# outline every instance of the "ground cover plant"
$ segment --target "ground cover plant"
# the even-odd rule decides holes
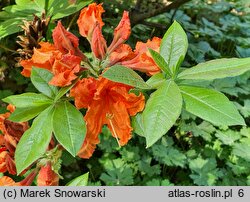
[[[250,131],[249,126],[250,104],[250,55],[248,1],[197,1],[178,0],[169,2],[163,1],[129,1],[123,4],[119,1],[110,2],[72,1],[41,1],[17,0],[13,2],[6,1],[0,13],[1,82],[0,95],[1,100],[0,133],[0,185],[155,185],[159,186],[172,185],[250,185]],[[30,9],[25,9],[29,3]]]

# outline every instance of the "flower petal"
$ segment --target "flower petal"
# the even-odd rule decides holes
[[[70,93],[70,97],[71,96],[75,98],[75,106],[79,109],[88,107],[92,101],[94,95],[96,91],[96,80],[93,78],[85,78],[83,79],[78,81],[75,86],[71,89]]]
[[[54,43],[57,50],[58,49],[61,53],[66,54],[71,51],[73,54],[81,57],[83,55],[79,49],[78,47],[79,45],[79,40],[76,36],[65,29],[62,24],[61,21],[59,21],[56,27],[53,31],[53,35],[52,33]]]
[[[99,100],[97,101],[93,101],[89,107],[87,112],[84,118],[86,122],[87,127],[87,131],[85,139],[83,144],[78,154],[79,157],[84,158],[90,158],[95,150],[96,146],[99,142],[99,140],[98,136],[100,133],[104,124],[104,115],[107,114],[102,112],[105,112],[105,100]]]
[[[52,69],[54,76],[50,82],[48,82],[52,85],[58,86],[62,87],[67,86],[71,84],[73,80],[74,80],[78,77],[75,74],[79,72],[80,70],[80,66],[81,58],[77,56],[73,55],[69,53],[69,54],[64,55],[60,54],[57,55],[54,63]]]
[[[7,171],[6,160],[6,156],[8,155],[8,151],[7,153],[6,148],[2,148],[4,147],[0,148],[0,171],[1,173],[5,173]]]
[[[41,168],[38,175],[37,181],[37,185],[40,186],[58,186],[59,182],[59,178],[58,174],[57,174],[53,171],[50,163],[49,163],[46,165],[41,167]]]
[[[109,56],[109,62],[110,60],[109,66],[113,66],[113,65],[121,62],[124,61],[130,60],[134,58],[135,56],[135,55],[132,50],[130,46],[126,44],[122,44],[112,52]]]
[[[101,30],[101,28],[99,24],[96,24],[96,27],[94,29],[92,38],[91,43],[91,47],[93,54],[94,52],[95,57],[101,60],[105,57],[107,48],[106,41],[103,36]]]
[[[30,77],[31,71],[31,70],[33,66],[46,69],[51,70],[54,60],[53,56],[53,52],[57,51],[56,50],[56,48],[51,44],[47,42],[40,42],[39,45],[42,46],[38,49],[35,48],[34,50],[34,54],[33,54],[31,59],[26,60],[22,60],[20,63],[21,67],[22,65],[24,69],[22,70],[21,74],[26,77]]]
[[[81,10],[81,12],[77,22],[79,29],[80,34],[84,37],[87,37],[90,42],[91,40],[93,31],[96,24],[96,22],[98,22],[101,28],[104,24],[101,17],[102,13],[104,13],[105,12],[101,4],[92,3],[87,7]]]
[[[12,178],[5,176],[4,176],[0,178],[0,186],[15,186],[16,183],[15,182]]]
[[[111,53],[118,47],[126,41],[129,37],[131,33],[131,28],[129,16],[129,12],[124,10],[122,18],[118,25],[115,29],[114,32],[114,36],[113,40],[108,49],[108,52]]]
[[[161,71],[160,70],[160,69],[154,61],[150,54],[148,50],[148,48],[150,48],[158,52],[160,47],[161,39],[157,37],[155,37],[151,40],[149,40],[145,43],[141,42],[137,42],[135,51],[135,55],[136,55],[133,59],[121,62],[121,64],[127,67],[147,73],[149,75],[153,75]]]
[[[122,146],[126,144],[131,137],[132,128],[130,124],[130,118],[126,107],[124,103],[120,102],[115,102],[117,103],[110,103],[110,104],[106,118],[106,123],[113,136],[113,137],[118,138],[119,144]],[[110,117],[108,116],[111,115]]]

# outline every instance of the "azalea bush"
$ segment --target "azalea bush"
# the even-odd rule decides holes
[[[249,132],[248,123],[239,112],[240,108],[214,86],[208,84],[228,78],[232,79],[249,74],[250,66],[250,58],[220,58],[185,67],[185,58],[189,47],[187,34],[178,21],[173,21],[162,37],[152,37],[144,41],[138,41],[134,48],[126,42],[131,34],[131,25],[128,11],[124,11],[120,21],[113,30],[112,40],[104,38],[103,30],[105,26],[102,17],[105,11],[102,4],[93,3],[83,7],[90,2],[78,3],[71,3],[64,14],[57,13],[53,14],[56,5],[54,0],[50,4],[44,5],[40,2],[39,6],[46,8],[41,18],[35,16],[32,22],[24,24],[25,36],[19,36],[19,44],[24,48],[19,51],[19,63],[22,68],[21,74],[31,80],[34,91],[6,97],[2,101],[8,104],[6,113],[0,115],[0,146],[0,171],[5,174],[0,180],[0,185],[59,185],[59,179],[62,184],[75,185],[100,184],[95,175],[106,185],[172,185],[171,174],[175,174],[175,184],[188,185],[192,184],[203,185],[214,185],[225,176],[229,179],[242,174],[250,176],[248,169],[249,154],[242,155],[242,149],[249,151]],[[63,26],[63,22],[59,20],[51,32],[49,28],[51,19],[58,19],[73,13],[71,8],[81,10],[77,19],[78,33],[73,33]],[[30,12],[38,15],[41,7],[32,7]],[[218,168],[217,159],[226,163],[227,167]],[[16,26],[10,27],[11,32],[5,32],[6,36],[17,31]],[[22,8],[21,2],[17,1],[13,8]],[[89,47],[80,47],[80,39]],[[233,127],[238,129],[239,133],[231,132]],[[222,179],[221,184],[229,185],[229,183]],[[105,172],[98,170],[98,166],[103,167]],[[228,172],[229,167],[233,169],[233,174]],[[6,8],[5,14],[13,10]],[[2,30],[9,31],[4,24]],[[232,151],[230,147],[237,140]],[[189,48],[188,57],[192,56]],[[184,174],[188,170],[189,177]],[[102,154],[95,153],[102,150]],[[249,77],[245,77],[246,83]]]

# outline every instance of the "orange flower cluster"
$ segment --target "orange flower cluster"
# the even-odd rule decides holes
[[[131,47],[124,43],[129,37],[131,33],[131,29],[129,17],[129,13],[126,11],[124,11],[122,18],[120,22],[114,31],[114,36],[112,41],[109,47],[107,47],[107,43],[102,34],[101,30],[104,24],[102,20],[101,16],[104,10],[101,4],[97,5],[96,3],[94,3],[83,9],[78,20],[78,24],[80,32],[80,34],[88,39],[91,45],[92,52],[94,53],[95,57],[101,60],[108,59],[109,61],[109,66],[116,64],[120,64],[127,67],[147,73],[148,75],[152,75],[160,72],[160,69],[154,61],[149,53],[148,48],[150,48],[158,52],[159,50],[161,39],[155,36],[152,40],[149,40],[145,43],[141,42],[137,42],[135,51],[132,51]]]
[[[66,30],[62,25],[60,21],[59,21],[56,28],[53,31],[53,37],[54,45],[47,42],[40,42],[40,48],[34,48],[34,53],[31,59],[23,60],[20,63],[23,67],[22,75],[29,77],[31,73],[32,66],[46,69],[52,72],[54,76],[50,82],[50,84],[61,87],[65,86],[70,85],[73,80],[77,78],[76,74],[80,71],[80,63],[85,57],[78,47],[79,45],[79,39],[74,35]]]
[[[87,132],[85,140],[80,151],[78,155],[83,158],[87,158],[91,157],[94,151],[96,146],[99,142],[98,136],[102,130],[102,126],[106,124],[110,130],[112,134],[117,140],[119,145],[125,145],[131,137],[132,128],[130,124],[130,117],[143,110],[145,102],[145,97],[141,94],[137,96],[133,93],[129,93],[129,91],[132,87],[122,84],[110,81],[102,77],[97,78],[99,79],[89,78],[85,78],[79,81],[72,89],[70,93],[75,99],[75,104],[77,108],[88,108],[87,112],[84,118],[87,124]]]
[[[115,64],[120,64],[130,68],[144,72],[150,75],[158,73],[160,69],[153,60],[148,50],[150,48],[158,52],[159,50],[161,39],[156,37],[151,40],[148,40],[146,43],[138,42],[134,51],[126,44],[124,44],[129,37],[131,32],[129,13],[124,11],[121,21],[115,29],[113,39],[109,47],[108,47],[105,39],[102,34],[102,28],[104,24],[101,15],[105,12],[101,4],[92,3],[81,11],[79,18],[77,22],[80,34],[84,37],[86,37],[90,43],[92,51],[95,57],[100,60],[109,60],[108,66],[111,66]],[[30,75],[32,66],[48,69],[55,75],[49,83],[53,85],[63,87],[71,84],[73,80],[77,78],[77,75],[81,69],[80,64],[82,60],[87,60],[83,53],[79,50],[79,39],[74,35],[66,30],[59,21],[57,26],[53,31],[53,37],[54,45],[47,42],[40,42],[40,48],[34,48],[34,53],[31,59],[23,60],[19,63],[24,67],[22,74],[28,78]]]
[[[92,156],[96,146],[99,142],[98,135],[100,134],[103,125],[107,125],[113,136],[117,139],[118,145],[125,145],[131,137],[132,129],[130,122],[130,117],[143,110],[145,103],[145,99],[142,93],[137,96],[133,93],[128,93],[132,86],[114,82],[106,79],[101,76],[102,71],[111,66],[118,64],[137,70],[144,72],[149,75],[159,73],[160,69],[153,60],[148,50],[150,48],[158,52],[159,50],[161,39],[156,37],[144,43],[138,42],[134,51],[129,45],[125,44],[130,35],[131,31],[129,16],[128,12],[124,11],[122,18],[118,25],[114,30],[114,37],[109,47],[102,33],[102,28],[105,24],[102,20],[102,14],[105,12],[101,4],[92,3],[87,7],[82,9],[77,23],[79,28],[79,33],[89,41],[94,58],[92,65],[90,62],[79,49],[79,41],[77,37],[65,29],[59,21],[53,32],[53,44],[46,42],[41,42],[39,49],[34,49],[34,53],[31,59],[21,61],[21,64],[24,68],[22,72],[23,76],[30,76],[32,66],[47,69],[53,73],[53,77],[49,84],[62,87],[70,85],[79,76],[80,70],[92,69],[95,73],[94,75],[99,78],[88,77],[79,80],[71,90],[70,95],[75,98],[75,104],[78,109],[83,108],[88,108],[84,118],[87,124],[87,132],[85,140],[78,155],[83,158],[88,158]],[[96,68],[96,64],[101,65]],[[45,168],[43,170],[47,170],[50,168]],[[82,66],[81,68],[81,61],[83,61]]]
[[[11,114],[9,113],[14,111],[14,106],[10,105],[6,108],[11,112],[8,112],[0,115],[0,132],[3,134],[0,134],[0,173],[4,173],[8,171],[10,174],[15,175],[16,173],[16,167],[14,161],[14,156],[17,144],[23,134],[29,127],[27,122],[21,123],[15,123],[8,120],[7,119],[10,115]]]

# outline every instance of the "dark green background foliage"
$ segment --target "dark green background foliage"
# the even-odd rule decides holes
[[[61,174],[63,178],[60,184],[66,184],[72,179],[84,173],[89,172],[89,185],[215,185],[250,185],[250,71],[238,77],[196,83],[197,86],[212,87],[224,93],[235,104],[245,120],[247,126],[217,127],[192,115],[184,110],[174,126],[158,142],[148,149],[145,148],[145,138],[135,134],[126,146],[119,148],[115,139],[111,137],[109,130],[105,126],[100,137],[101,142],[98,146],[92,158],[85,160],[78,158],[74,158],[67,152],[63,152]],[[161,37],[174,20],[178,21],[187,32],[189,43],[188,53],[184,61],[184,66],[189,67],[201,62],[216,58],[245,57],[250,57],[250,0],[244,0],[209,0],[192,0],[177,8],[153,17],[136,22],[133,27],[131,36],[128,42],[133,48],[137,40],[144,41],[155,36]],[[16,34],[3,38],[0,42],[0,99],[12,94],[36,91],[29,80],[22,77],[19,69],[15,67],[15,61],[17,44],[15,44]],[[159,9],[160,2],[164,5],[164,0],[143,0],[138,4],[132,0],[123,1],[117,0],[112,1],[104,0],[104,7],[106,11],[104,15],[104,33],[109,42],[112,38],[113,28],[117,25],[123,10],[131,10],[132,23],[135,10],[141,14],[146,13],[153,9]],[[81,50],[89,51],[85,40],[81,39]],[[74,14],[62,19],[65,25],[69,24]],[[70,30],[74,33],[78,32],[77,25],[73,25]],[[5,108],[4,103],[0,102],[0,112],[4,112]],[[4,6],[10,5],[13,1],[2,1]]]

